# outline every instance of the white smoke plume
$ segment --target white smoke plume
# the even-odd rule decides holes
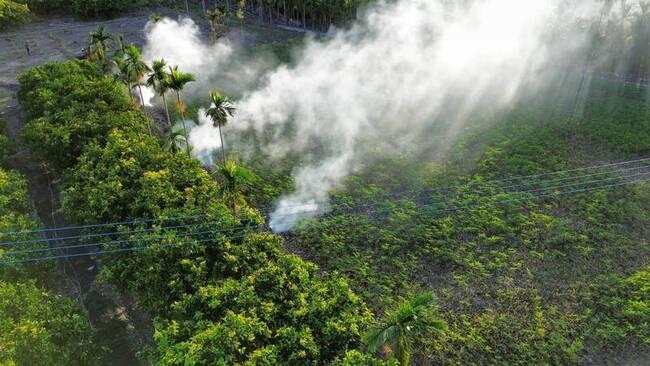
[[[218,129],[213,127],[213,123],[205,114],[206,110],[204,108],[200,108],[198,112],[198,125],[190,130],[188,140],[192,147],[192,154],[207,165],[213,164],[213,152],[220,147],[220,138]]]
[[[207,35],[202,33],[198,25],[189,18],[182,18],[178,21],[167,18],[157,21],[150,21],[145,27],[145,42],[142,53],[143,60],[149,63],[164,58],[169,66],[178,66],[181,72],[193,74],[197,80],[188,84],[183,93],[190,98],[207,98],[209,91],[217,90],[230,94],[240,94],[255,87],[258,83],[261,74],[275,65],[275,60],[269,55],[254,60],[246,59],[241,54],[243,50],[238,44],[232,42],[230,37],[221,37],[215,44],[211,44]],[[154,93],[149,89],[145,97],[150,103]]]
[[[316,215],[327,207],[328,192],[340,186],[347,175],[363,163],[360,152],[364,146],[410,148],[409,142],[422,137],[431,125],[444,118],[448,127],[444,135],[430,135],[430,141],[452,138],[467,116],[486,106],[497,108],[511,104],[524,85],[530,87],[543,78],[543,71],[563,52],[552,48],[548,41],[557,7],[564,0],[481,0],[464,2],[463,6],[440,0],[401,0],[388,3],[382,2],[370,9],[349,29],[331,32],[325,40],[310,40],[302,51],[300,59],[290,66],[280,66],[261,77],[262,85],[246,92],[237,103],[237,115],[230,128],[257,132],[260,141],[271,133],[276,140],[261,147],[272,156],[290,153],[305,153],[305,160],[294,171],[295,191],[281,198],[271,218],[271,227],[278,232],[289,230],[301,219]],[[198,37],[196,28],[187,21],[177,23],[166,21],[149,28],[148,44],[145,48],[145,57],[158,58],[162,55],[198,75],[232,60],[232,49],[228,46],[206,47]],[[191,134],[191,142],[202,157],[209,155],[211,150],[219,147],[218,137],[209,123],[201,121]],[[323,147],[316,158],[312,153],[315,144]],[[186,39],[181,47],[169,37]]]
[[[202,38],[199,27],[190,19],[186,18],[176,21],[166,18],[156,22],[151,21],[145,26],[146,38],[142,54],[143,60],[149,63],[164,58],[169,66],[179,66],[180,71],[193,74],[198,78],[197,82],[187,84],[187,91],[191,93],[198,90],[203,91],[207,88],[211,78],[217,72],[209,70],[219,70],[223,68],[223,64],[229,60],[233,53],[232,45],[225,41],[219,42],[214,45],[210,45]]]

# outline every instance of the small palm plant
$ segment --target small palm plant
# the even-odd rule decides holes
[[[255,178],[254,174],[243,166],[239,166],[232,160],[228,160],[217,170],[221,179],[220,191],[225,201],[227,201],[234,217],[238,216],[238,210],[239,206],[244,205],[245,201],[243,192]]]
[[[142,85],[141,81],[147,73],[151,71],[151,68],[142,60],[140,52],[137,47],[132,43],[126,50],[126,60],[128,71],[130,74],[133,83],[138,85],[139,92],[142,106],[144,109],[144,100],[142,90]]]
[[[126,86],[132,101],[133,101],[131,76],[129,72],[128,64],[124,58],[116,56],[113,60],[118,72],[115,75],[115,79],[120,82],[121,82]]]
[[[164,17],[156,13],[154,13],[148,16],[149,20],[155,23],[156,23],[162,20],[163,18]]]
[[[222,95],[218,92],[214,92],[210,94],[211,100],[211,107],[206,112],[206,116],[212,120],[214,127],[218,127],[221,143],[222,159],[225,166],[226,158],[224,146],[224,142],[222,132],[222,126],[224,126],[228,123],[228,119],[234,115],[235,110],[234,106],[228,97]]]
[[[106,56],[108,51],[109,44],[113,37],[106,31],[104,26],[99,26],[97,30],[90,33],[89,36],[89,43],[87,55],[90,60],[99,62],[104,70],[107,68],[108,61]]]
[[[185,136],[188,136],[188,131],[186,125],[184,111],[185,113],[185,106],[182,101],[181,97],[181,93],[187,83],[194,81],[195,79],[193,75],[189,73],[183,73],[178,70],[178,66],[170,67],[169,66],[168,80],[170,89],[176,91],[177,100],[177,104],[176,106],[177,110],[181,115],[182,123]],[[189,144],[186,144],[186,149],[189,156],[190,154],[190,149]]]
[[[171,130],[167,136],[166,136],[164,141],[163,148],[166,151],[175,153],[179,151],[179,146],[185,146],[189,143],[187,137],[182,130]]]
[[[363,339],[368,346],[370,352],[375,353],[381,348],[387,357],[397,360],[401,366],[408,366],[412,355],[413,339],[416,335],[418,329],[425,324],[431,325],[435,330],[441,330],[446,327],[446,323],[442,320],[432,316],[432,311],[435,309],[432,304],[434,298],[431,293],[424,293],[413,298],[401,304],[395,309],[387,314],[384,320],[364,334]]]
[[[172,125],[170,116],[168,106],[165,95],[169,89],[169,83],[168,76],[165,71],[166,63],[164,59],[153,61],[151,69],[152,70],[148,77],[146,81],[146,85],[153,88],[158,95],[162,97],[163,102],[166,114],[167,121],[169,130],[172,131]]]

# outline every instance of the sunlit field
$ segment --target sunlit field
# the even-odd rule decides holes
[[[650,182],[650,2],[626,0],[473,0],[453,2],[433,0],[353,1],[159,0],[120,1],[0,0],[0,364],[15,365],[593,365],[642,365],[650,363]]]

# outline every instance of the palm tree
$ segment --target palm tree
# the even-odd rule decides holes
[[[245,16],[245,0],[238,0],[238,7],[236,13],[236,18],[238,19],[240,31],[240,34],[243,35],[243,27]]]
[[[211,42],[214,44],[218,38],[217,28],[218,26],[218,21],[222,14],[223,14],[220,8],[221,7],[218,7],[211,11],[210,10],[206,11],[206,16],[209,22],[210,30],[210,34]]]
[[[186,145],[188,144],[187,137],[182,130],[171,130],[169,134],[166,137],[164,141],[163,148],[166,151],[174,152],[178,152],[179,150],[178,146],[182,144]]]
[[[188,132],[186,126],[184,113],[185,107],[181,99],[181,92],[187,83],[194,81],[195,79],[193,75],[189,73],[182,73],[178,70],[178,66],[169,67],[170,72],[168,74],[169,88],[176,92],[177,100],[177,110],[181,115],[184,133],[187,138]],[[190,154],[190,149],[189,144],[186,144],[186,149],[189,156]]]
[[[369,351],[375,354],[381,347],[388,358],[393,358],[397,360],[401,366],[408,366],[412,354],[412,346],[414,334],[417,327],[429,322],[436,330],[441,330],[446,327],[446,323],[442,320],[431,316],[431,311],[433,308],[431,304],[434,298],[431,293],[424,293],[413,298],[401,304],[395,309],[389,313],[383,321],[364,334],[363,339],[368,346]]]
[[[142,106],[144,109],[144,100],[142,90],[142,85],[141,81],[147,73],[151,71],[150,67],[142,60],[140,52],[137,47],[132,43],[126,50],[126,60],[128,67],[129,72],[131,75],[133,83],[137,83],[139,91]]]
[[[152,62],[152,71],[146,81],[146,85],[153,88],[157,94],[161,96],[162,98],[166,114],[168,126],[171,132],[172,126],[168,106],[165,95],[169,88],[169,83],[168,76],[165,71],[166,61],[163,59]]]
[[[115,75],[115,79],[125,84],[129,93],[131,100],[133,101],[132,89],[131,84],[132,86],[131,76],[129,70],[128,64],[124,58],[116,56],[113,60],[115,65],[119,72]]]
[[[101,63],[103,68],[105,69],[106,63],[106,55],[108,48],[109,41],[112,41],[112,36],[106,31],[104,26],[99,26],[96,31],[90,32],[89,37],[89,41],[88,52],[87,54],[89,59],[97,61]]]
[[[222,181],[220,187],[221,194],[227,202],[234,216],[238,216],[238,205],[245,204],[245,201],[243,191],[255,178],[254,174],[244,167],[237,165],[233,160],[229,160],[222,165],[218,170],[218,171]]]
[[[214,127],[218,127],[220,136],[223,162],[226,163],[226,158],[222,133],[222,126],[225,126],[228,122],[228,118],[232,117],[235,111],[235,108],[229,99],[218,92],[214,92],[210,94],[212,105],[206,112],[206,116],[212,120]]]

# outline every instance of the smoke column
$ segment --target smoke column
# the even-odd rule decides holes
[[[368,146],[406,148],[443,115],[449,127],[443,136],[430,136],[431,141],[449,138],[462,128],[465,118],[487,106],[496,108],[508,106],[515,100],[524,85],[529,88],[542,81],[545,69],[565,51],[548,44],[548,37],[556,16],[556,8],[563,0],[483,0],[466,2],[462,6],[434,0],[403,0],[388,3],[383,1],[370,9],[349,29],[330,32],[325,40],[309,40],[297,60],[292,66],[282,66],[260,75],[261,85],[246,91],[237,103],[237,115],[229,128],[256,132],[261,142],[269,133],[277,138],[261,147],[271,156],[280,158],[287,153],[304,154],[305,158],[294,171],[295,191],[281,198],[271,216],[271,227],[278,232],[289,230],[302,219],[314,216],[327,208],[328,192],[339,187],[355,167],[363,166],[360,150]],[[187,34],[187,55],[169,59],[193,72],[205,73],[206,65],[221,64],[233,54],[226,46],[207,47],[191,34]],[[190,141],[205,156],[220,146],[209,123],[202,123],[192,132]],[[167,55],[172,49],[160,50],[150,45],[144,55]],[[177,38],[182,31],[171,29],[167,36]],[[322,147],[316,157],[312,154],[315,144]],[[190,23],[180,23],[179,27],[192,28]],[[150,42],[157,44],[163,41],[150,38]],[[592,9],[589,5],[578,9]],[[288,129],[292,133],[279,133]],[[172,44],[168,37],[164,42]]]

